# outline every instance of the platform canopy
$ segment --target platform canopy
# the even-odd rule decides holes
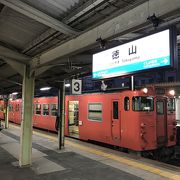
[[[154,31],[157,21],[152,21],[153,17],[159,22],[156,30],[174,25],[176,26],[178,35],[180,34],[180,0],[88,0],[0,0],[0,78],[1,82],[0,87],[0,94],[8,94],[17,91],[21,94],[22,86],[22,79],[21,64],[29,65],[30,69],[30,75],[35,73],[36,79],[36,90],[43,86],[58,87],[60,82],[67,78],[78,77],[91,74],[92,68],[92,54],[102,51],[105,48],[110,48],[124,43],[147,34]]]

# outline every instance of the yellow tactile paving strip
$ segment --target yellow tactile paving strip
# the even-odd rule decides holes
[[[66,144],[77,148],[81,150],[83,150],[90,153],[104,157],[127,165],[136,168],[147,171],[151,173],[159,175],[173,180],[180,180],[180,175],[176,174],[175,174],[172,172],[168,172],[161,169],[159,169],[156,167],[148,166],[146,163],[145,165],[142,161],[141,163],[131,159],[131,160],[124,157],[122,157],[112,154],[104,152],[101,150],[97,150],[90,147],[82,146],[84,145],[79,144],[66,140]],[[53,141],[57,141],[57,137],[55,137],[45,134],[43,134],[39,132],[33,131],[33,134],[43,137],[47,138]],[[11,126],[14,128],[15,128],[19,129],[20,127],[12,125],[9,126]]]

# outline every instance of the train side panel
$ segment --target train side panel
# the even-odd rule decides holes
[[[139,112],[134,113],[130,108],[130,111],[124,111],[124,99],[126,96],[123,96],[119,93],[115,93],[113,94],[84,95],[80,96],[66,96],[66,126],[65,124],[66,129],[65,134],[69,136],[68,127],[68,101],[79,101],[79,138],[85,140],[93,140],[97,141],[127,148],[137,150],[142,150],[143,148],[141,136]],[[89,105],[94,104],[102,104],[102,120],[95,120],[89,119],[88,111]],[[118,118],[113,120],[113,103],[118,103]],[[128,92],[127,96],[129,96]]]
[[[110,99],[109,95],[102,95],[96,96],[92,95],[86,96],[80,96],[80,109],[79,114],[80,114],[79,118],[81,122],[82,119],[82,124],[79,128],[80,132],[80,138],[85,140],[89,140],[88,139],[102,142],[112,144],[112,133],[111,129],[112,125],[110,119],[111,121],[111,113],[112,113],[110,109],[111,103],[111,97]],[[95,106],[96,104],[101,106],[102,108],[102,112],[101,116],[97,121],[94,117],[94,120],[93,117],[89,117],[90,115],[88,116],[88,109],[90,105]],[[115,143],[116,145],[120,145],[119,144],[120,135],[119,138],[117,135],[117,139]],[[120,131],[118,128],[117,132],[115,133],[120,134]],[[118,121],[119,125],[120,123],[119,118]]]
[[[176,145],[176,124],[175,115],[175,111],[168,111],[167,118],[167,130],[168,142],[168,146],[171,146]]]
[[[33,126],[35,127],[44,129],[52,131],[56,131],[55,128],[56,116],[57,115],[53,116],[51,111],[52,111],[51,107],[52,103],[53,105],[56,104],[57,106],[57,97],[44,97],[40,98],[35,98],[34,101],[34,105],[33,112],[34,110],[33,121]],[[40,106],[40,109],[36,108],[39,106]]]

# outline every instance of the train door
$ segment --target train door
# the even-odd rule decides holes
[[[79,125],[78,127],[79,119],[79,101],[69,101],[68,108],[68,122],[69,136],[77,138],[79,138]]]
[[[167,105],[166,107],[167,103],[167,102],[165,98],[158,98],[156,102],[156,122],[157,130],[156,128],[157,138],[157,144],[158,146],[162,146],[166,144],[167,142]]]
[[[112,132],[112,139],[115,140],[119,140],[120,138],[120,121],[119,106],[119,101],[117,100],[113,100],[112,103],[112,115],[111,119],[112,118],[111,122]]]

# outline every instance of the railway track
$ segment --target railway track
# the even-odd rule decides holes
[[[175,150],[176,148],[175,152],[176,154],[175,153],[175,158],[167,162],[167,163],[175,166],[180,167],[180,146],[176,146]]]

